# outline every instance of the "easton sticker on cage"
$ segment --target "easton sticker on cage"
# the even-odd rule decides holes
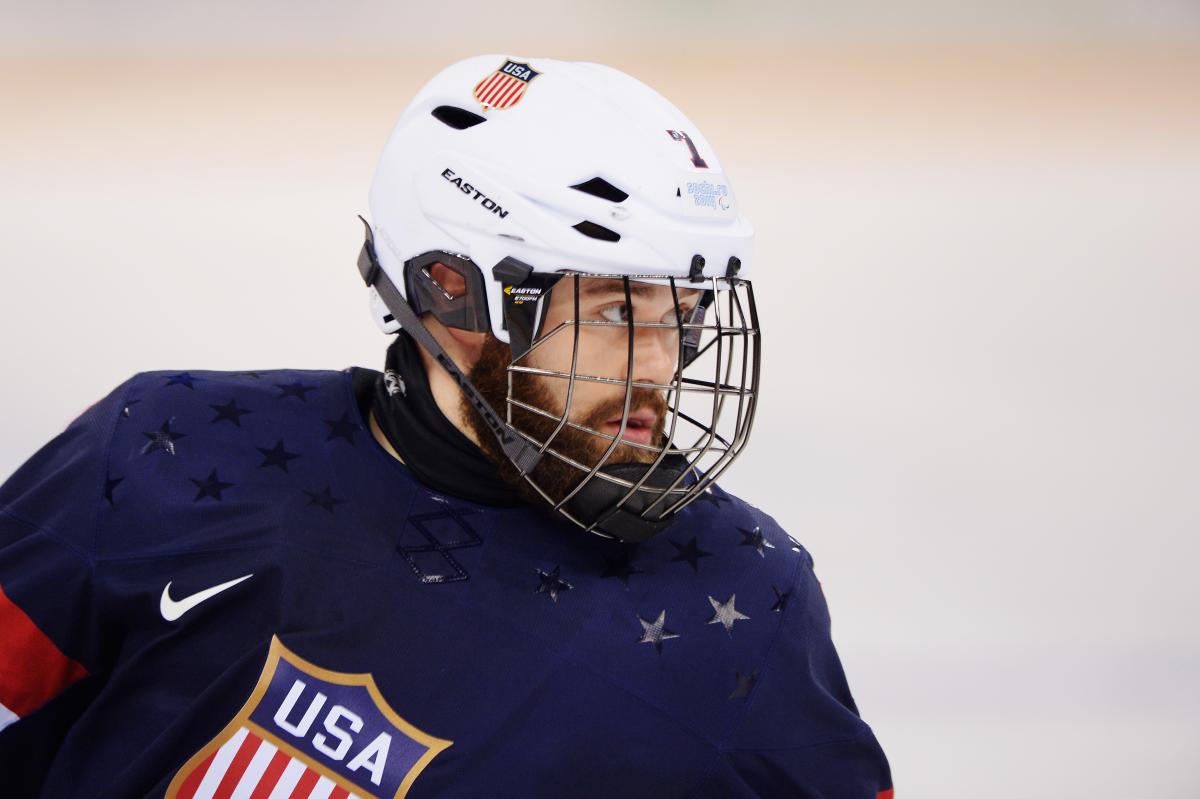
[[[398,799],[405,796],[424,768],[453,742],[428,735],[399,716],[384,699],[370,674],[352,674],[326,670],[302,659],[273,637],[264,668],[253,693],[237,715],[213,740],[186,762],[173,779],[165,796],[169,799],[221,796],[358,797],[362,799]]]
[[[533,70],[529,64],[506,60],[503,65],[481,80],[473,90],[474,97],[481,103],[485,110],[493,108],[500,109],[513,106],[523,97],[530,82],[541,73]]]

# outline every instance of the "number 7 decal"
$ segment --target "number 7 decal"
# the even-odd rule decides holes
[[[690,153],[691,161],[694,166],[698,168],[708,168],[708,165],[700,155],[695,145],[688,134],[684,131],[668,130],[666,132],[676,141],[685,143]]]

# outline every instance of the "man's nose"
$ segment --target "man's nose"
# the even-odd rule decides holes
[[[678,331],[671,328],[643,328],[635,330],[634,364],[634,381],[667,385],[674,381],[679,352],[679,344]]]

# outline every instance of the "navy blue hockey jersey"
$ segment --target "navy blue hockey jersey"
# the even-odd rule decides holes
[[[829,797],[867,799],[892,796],[888,764],[870,728],[859,717],[830,638],[828,612],[808,554],[765,514],[718,489],[687,508],[666,533],[636,548],[592,536],[533,507],[491,508],[431,490],[373,440],[356,402],[349,371],[139,373],[94,405],[0,486],[0,761],[5,765],[5,796],[99,797],[439,797]]]

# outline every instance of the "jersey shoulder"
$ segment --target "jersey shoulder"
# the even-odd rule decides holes
[[[99,557],[128,557],[177,551],[251,545],[269,529],[280,504],[297,492],[295,476],[305,472],[315,484],[329,471],[327,455],[332,444],[361,434],[364,426],[354,400],[349,371],[277,369],[256,371],[166,370],[141,372],[129,380],[117,413],[107,457],[106,493],[97,540]]]

